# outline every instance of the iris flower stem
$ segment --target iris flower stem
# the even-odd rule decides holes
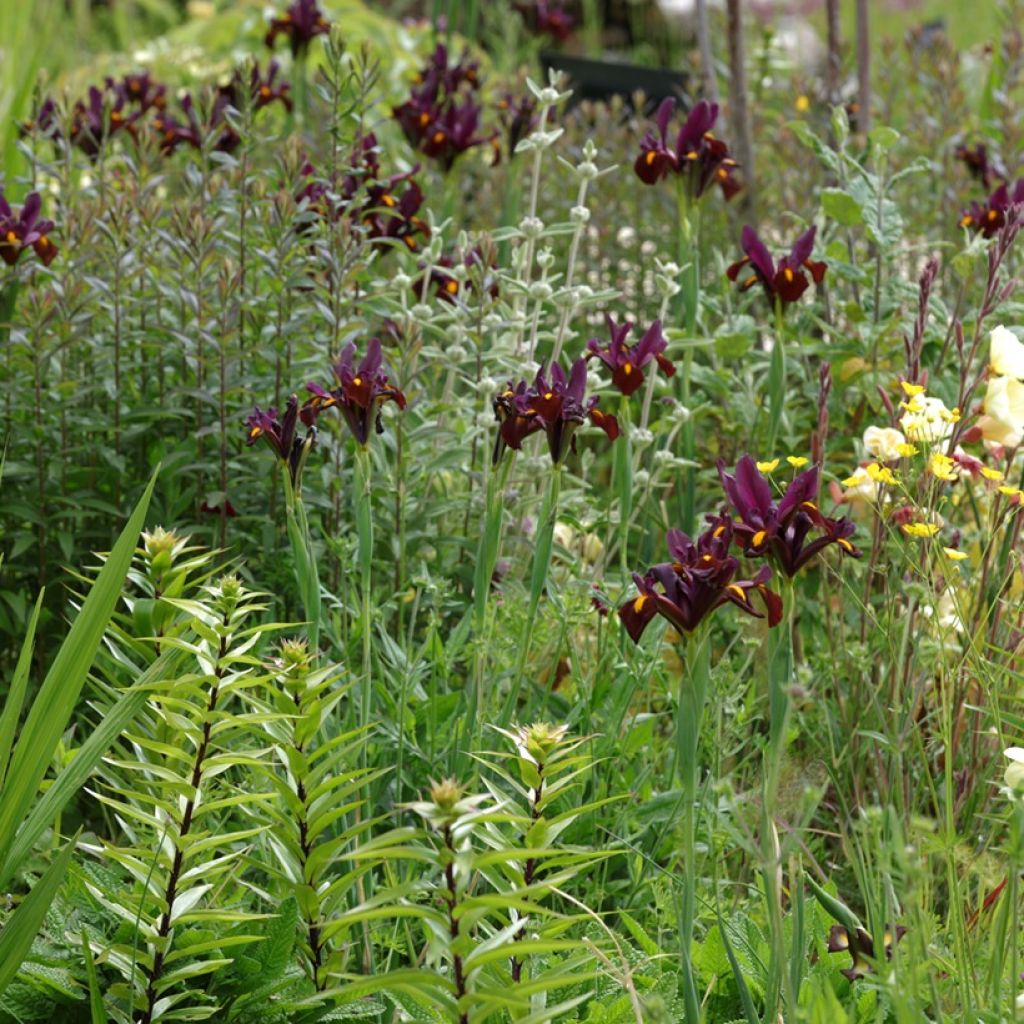
[[[632,486],[634,470],[631,432],[629,420],[629,399],[623,396],[620,402],[619,420],[622,432],[618,444],[614,446],[614,472],[619,508],[619,544],[620,564],[624,583],[630,579],[628,557],[628,541],[632,510]],[[654,375],[653,371],[650,377],[653,381]]]
[[[781,300],[777,299],[775,309],[776,332],[770,358],[768,383],[769,421],[765,457],[770,458],[774,457],[774,449],[781,420],[786,388],[785,342],[785,326]]]
[[[699,765],[698,759],[701,729],[710,686],[710,640],[708,628],[706,623],[687,636],[683,671],[680,676],[676,712],[673,775],[678,774],[682,792],[683,823],[682,838],[682,855],[683,867],[682,890],[677,906],[680,940],[686,1024],[700,1024],[700,999],[693,967],[692,948],[696,915],[697,864],[696,849],[696,836],[699,819],[698,797]]]
[[[781,584],[784,618],[781,628],[770,630],[768,637],[769,734],[763,778],[762,819],[762,868],[770,937],[770,956],[768,982],[766,990],[766,1019],[775,1019],[779,998],[785,985],[787,1004],[791,1005],[795,994],[790,991],[781,903],[781,853],[774,818],[782,761],[785,750],[790,708],[788,690],[792,679],[795,618],[795,586],[793,577],[782,577]]]
[[[479,541],[474,572],[474,608],[473,617],[475,645],[473,667],[473,678],[469,693],[469,712],[466,717],[466,728],[473,729],[474,749],[478,749],[482,736],[483,720],[481,709],[485,707],[484,691],[484,678],[487,662],[488,637],[487,612],[492,580],[500,549],[502,525],[503,497],[513,459],[509,456],[503,458],[498,468],[490,467],[486,470],[484,520]]]
[[[307,518],[301,495],[293,485],[287,465],[282,465],[281,476],[284,482],[286,505],[287,531],[292,552],[299,593],[307,623],[307,637],[311,652],[317,652],[319,645],[319,633],[321,617],[321,592],[317,567]]]
[[[366,730],[369,724],[372,695],[371,599],[373,538],[371,472],[369,446],[359,445],[356,450],[354,499],[357,528],[357,558],[360,591],[359,616],[362,654],[360,712],[360,728]],[[366,745],[362,747],[364,759],[366,755]]]
[[[541,595],[545,588],[547,581],[560,493],[562,468],[560,463],[553,463],[551,472],[548,491],[543,507],[536,536],[529,600],[525,628],[519,640],[519,654],[508,697],[502,711],[500,725],[507,727],[513,715],[519,690],[523,683],[526,665]]]
[[[304,48],[296,57],[294,65],[295,102],[294,107],[296,120],[300,126],[304,125],[308,118],[309,95],[308,82],[308,64],[307,53]]]
[[[691,383],[700,293],[699,238],[699,207],[690,204],[685,178],[681,175],[677,177],[678,258],[682,280],[680,295],[681,311],[687,337],[681,376],[681,402],[689,410],[691,399]],[[695,467],[691,466],[685,470],[683,491],[682,528],[688,535],[693,533],[695,521],[695,496],[696,478]],[[695,447],[694,427],[691,419],[684,424],[682,436],[683,456],[690,461],[694,461]],[[695,231],[694,220],[698,220]]]

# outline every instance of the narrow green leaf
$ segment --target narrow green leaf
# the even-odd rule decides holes
[[[70,763],[65,767],[47,790],[35,803],[10,846],[8,861],[13,869],[29,855],[40,836],[50,825],[65,805],[81,787],[114,741],[131,723],[145,704],[152,685],[162,679],[173,678],[175,666],[182,660],[181,652],[171,650],[164,653],[146,669],[134,686],[122,695],[78,750]]]
[[[27,630],[12,678],[8,694],[0,720],[0,787],[2,787],[6,774],[15,732],[21,714],[34,645],[34,639],[45,590],[41,590],[27,626]]]
[[[99,987],[99,981],[92,952],[87,935],[83,931],[82,938],[82,949],[85,966],[89,992],[90,1016],[91,1024],[107,1024],[107,1017],[104,1009],[102,992]]]

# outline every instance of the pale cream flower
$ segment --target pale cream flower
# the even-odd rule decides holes
[[[978,424],[986,441],[994,442],[1006,448],[1013,448],[1020,444],[1024,433],[1024,384],[1008,376],[998,376],[989,378],[984,403],[984,415],[979,418]]]
[[[906,404],[906,411],[899,422],[908,441],[933,442],[944,440],[951,435],[954,423],[960,418],[957,410],[949,410],[941,399],[918,394],[912,397],[911,401]]]
[[[878,483],[871,476],[865,467],[858,467],[851,476],[841,481],[845,488],[844,495],[844,500],[848,502],[861,501],[873,502],[877,501],[879,488]]]
[[[1024,380],[1024,345],[1013,332],[1000,324],[990,332],[990,356],[989,367],[991,374],[999,376],[1008,376],[1018,380]]]
[[[1010,762],[1004,773],[1004,780],[1008,788],[1019,793],[1024,793],[1024,748],[1018,747],[1010,747],[1003,752]]]
[[[883,462],[895,461],[901,457],[900,446],[906,444],[906,439],[903,433],[895,428],[870,426],[864,431],[863,440],[866,451],[870,456]]]

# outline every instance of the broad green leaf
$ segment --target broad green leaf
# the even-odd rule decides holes
[[[860,225],[863,221],[863,213],[860,205],[854,197],[844,190],[837,188],[824,188],[821,193],[821,205],[826,216],[840,225],[850,227]]]

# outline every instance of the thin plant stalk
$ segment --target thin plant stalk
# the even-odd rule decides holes
[[[683,814],[682,847],[683,876],[681,893],[677,907],[683,980],[685,1018],[686,1024],[700,1024],[700,1002],[692,956],[696,908],[697,870],[696,835],[700,816],[698,806],[700,734],[710,686],[710,639],[707,625],[703,625],[686,637],[684,669],[680,676],[676,709],[674,767],[681,785]]]
[[[319,633],[321,621],[321,592],[317,564],[305,509],[300,492],[293,484],[289,473],[286,468],[281,474],[284,483],[286,504],[287,531],[292,552],[299,592],[307,624],[307,637],[311,652],[319,649]]]
[[[777,301],[775,312],[776,331],[770,358],[768,382],[769,417],[766,448],[764,455],[769,458],[774,457],[774,450],[781,422],[786,391],[785,334],[785,325],[781,301]]]
[[[368,446],[360,445],[356,448],[354,501],[357,530],[357,562],[359,581],[359,616],[362,658],[361,666],[360,727],[365,730],[369,726],[372,695],[372,656],[371,609],[373,535],[371,474],[371,456]]]
[[[781,850],[774,818],[782,761],[786,747],[790,705],[788,692],[792,677],[795,621],[795,586],[792,577],[786,577],[781,583],[785,617],[780,628],[769,630],[768,641],[769,732],[763,783],[761,836],[763,881],[768,914],[770,945],[770,954],[766,1002],[767,1019],[774,1019],[782,989],[786,989],[787,1002],[791,1002],[794,994],[789,989],[791,976],[786,973],[787,962],[781,900]]]
[[[687,336],[681,375],[681,402],[689,410],[691,397],[691,383],[700,293],[699,228],[695,230],[694,220],[699,214],[699,207],[690,204],[684,180],[680,175],[677,182],[677,208],[678,264],[681,269],[682,285],[679,295],[682,317]],[[682,520],[684,533],[692,534],[695,522],[696,478],[694,465],[685,470],[682,494]],[[682,437],[683,457],[693,462],[695,451],[695,435],[692,420],[688,420],[683,426]]]
[[[540,599],[546,585],[549,571],[555,524],[557,520],[562,468],[560,463],[553,463],[550,476],[549,485],[537,531],[531,578],[531,584],[525,629],[519,640],[519,653],[507,700],[503,709],[500,721],[504,728],[511,720],[519,690],[523,680]]]
[[[488,639],[487,613],[492,580],[500,550],[504,493],[514,457],[508,454],[502,461],[499,468],[489,467],[484,470],[486,474],[484,520],[478,547],[474,576],[474,608],[473,612],[474,644],[473,676],[469,694],[469,709],[466,720],[468,728],[473,729],[476,742],[471,749],[479,749],[483,723],[481,712],[486,703],[484,692]]]

